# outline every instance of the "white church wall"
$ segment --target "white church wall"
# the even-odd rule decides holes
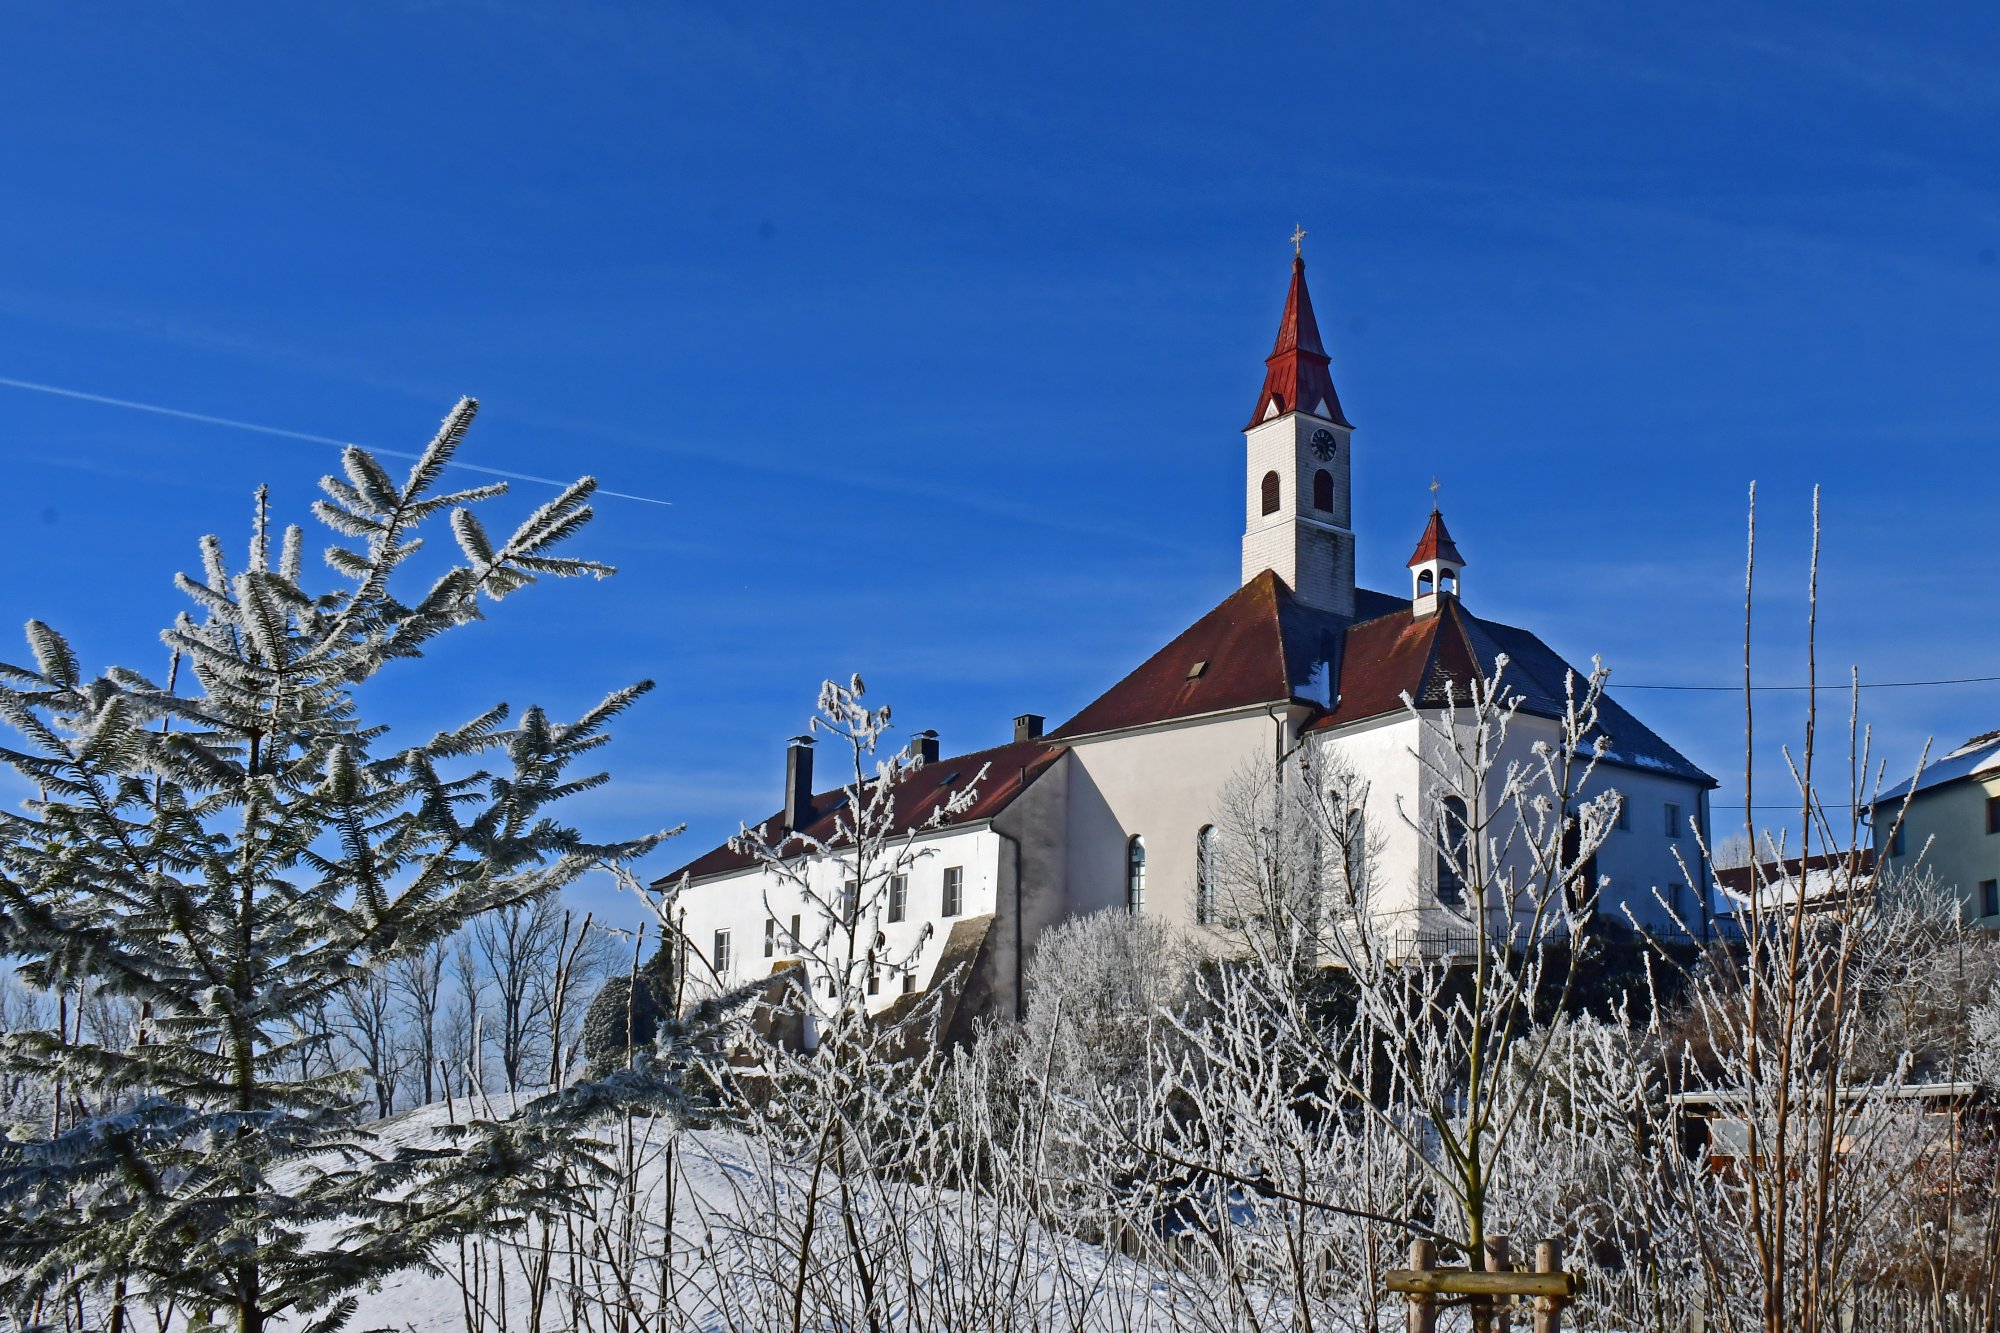
[[[1426,929],[1416,915],[1421,905],[1431,901],[1423,872],[1426,861],[1423,844],[1414,822],[1421,818],[1418,758],[1419,724],[1405,712],[1363,721],[1336,731],[1316,733],[1312,740],[1323,756],[1336,756],[1369,784],[1363,813],[1371,857],[1370,871],[1378,910],[1394,930]]]
[[[1066,898],[1069,913],[1086,913],[1125,904],[1128,838],[1141,836],[1146,849],[1145,912],[1190,929],[1195,921],[1196,838],[1201,828],[1215,821],[1223,786],[1250,760],[1275,761],[1279,723],[1262,711],[1163,726],[1074,744],[1067,805]]]
[[[1613,788],[1625,798],[1628,828],[1612,830],[1598,853],[1597,875],[1611,882],[1601,889],[1599,914],[1625,925],[1632,918],[1651,931],[1666,929],[1669,916],[1654,894],[1670,895],[1672,885],[1682,885],[1685,908],[1698,928],[1699,900],[1693,884],[1698,882],[1699,846],[1687,821],[1701,812],[1700,786],[1684,778],[1623,764],[1600,762],[1577,798],[1584,801]],[[1488,784],[1489,792],[1497,799],[1509,764],[1535,765],[1534,745],[1560,743],[1561,725],[1553,719],[1518,712],[1513,719]],[[1522,883],[1528,883],[1533,873],[1526,851],[1518,844],[1502,867]],[[1666,813],[1669,803],[1679,807],[1678,838],[1666,837]],[[1676,850],[1686,857],[1686,870],[1675,858]],[[1585,761],[1579,758],[1576,771],[1580,774]],[[1497,827],[1493,836],[1505,837]]]

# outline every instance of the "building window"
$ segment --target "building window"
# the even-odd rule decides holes
[[[1333,497],[1333,480],[1328,470],[1320,469],[1315,474],[1313,481],[1313,507],[1320,512],[1332,512],[1334,508]]]
[[[727,930],[714,931],[711,961],[712,969],[718,981],[726,981],[731,969],[731,933]]]
[[[1280,479],[1277,471],[1270,471],[1264,475],[1261,485],[1261,511],[1264,516],[1276,513],[1280,506]]]
[[[907,875],[896,875],[890,879],[887,920],[892,923],[905,921],[907,904]]]
[[[1142,838],[1135,835],[1128,840],[1128,854],[1126,900],[1128,912],[1135,915],[1143,913],[1145,902],[1145,877],[1146,853]]]
[[[1989,879],[1980,883],[1979,887],[1980,905],[1980,914],[1984,917],[2000,916],[2000,880]]]
[[[1676,925],[1686,925],[1685,885],[1671,881],[1667,886],[1666,896],[1668,906]]]
[[[946,917],[955,917],[963,911],[963,871],[961,867],[950,867],[943,870],[942,915]]]
[[[841,914],[843,923],[851,930],[855,924],[858,912],[860,886],[858,880],[846,880],[843,885],[841,901]]]
[[[771,958],[775,956],[777,941],[777,923],[775,918],[767,918],[764,933],[764,958]]]
[[[791,950],[797,951],[802,949],[802,942],[800,937],[801,927],[801,917],[795,914],[790,917],[790,928],[789,933]]]
[[[1614,822],[1615,829],[1619,831],[1630,831],[1629,803],[1621,799]]]
[[[1666,836],[1670,839],[1678,839],[1680,835],[1682,822],[1682,809],[1680,805],[1675,803],[1666,803],[1665,810]]]
[[[1985,808],[1986,812],[1986,831],[1989,835],[1994,834],[2000,834],[2000,795],[1987,797]]]
[[[1561,853],[1561,869],[1566,869],[1569,875],[1566,885],[1569,904],[1573,910],[1581,911],[1592,904],[1598,891],[1597,860],[1595,850],[1587,857],[1582,855],[1582,827],[1574,813],[1566,816]]]
[[[1897,823],[1891,830],[1888,852],[1890,857],[1899,857],[1904,854],[1905,846],[1904,828],[1901,823]]]
[[[1215,830],[1212,825],[1205,825],[1198,832],[1196,842],[1196,875],[1195,912],[1197,924],[1212,925],[1217,921],[1216,901]]]
[[[913,971],[904,971],[901,982],[901,992],[906,995],[913,993],[915,989]]]
[[[1450,906],[1462,905],[1464,898],[1464,865],[1469,844],[1467,808],[1463,800],[1455,796],[1447,796],[1440,802],[1438,820],[1438,845],[1436,849],[1436,880],[1438,902]]]
[[[877,995],[880,991],[880,975],[877,966],[875,953],[871,949],[867,956],[867,975],[866,990],[868,995]]]

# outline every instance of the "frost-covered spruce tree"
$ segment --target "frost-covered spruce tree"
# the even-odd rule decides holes
[[[259,1330],[280,1314],[328,1330],[347,1319],[353,1289],[424,1258],[436,1243],[480,1225],[488,1206],[548,1188],[545,1163],[493,1153],[498,1135],[473,1141],[429,1189],[355,1128],[363,1107],[355,1077],[302,1057],[303,1015],[336,1003],[346,987],[428,949],[483,913],[548,894],[599,864],[645,852],[656,837],[596,845],[551,816],[551,803],[604,781],[567,771],[648,684],[621,689],[572,724],[498,705],[410,746],[360,718],[359,687],[540,577],[607,576],[610,567],[557,553],[591,518],[592,479],[578,480],[496,544],[471,510],[504,486],[444,492],[439,484],[477,409],[461,400],[399,486],[367,452],[351,447],[314,511],[338,536],[325,554],[336,590],[308,591],[299,528],[271,542],[262,491],[245,568],[232,571],[216,538],[202,541],[203,575],[177,580],[195,607],[163,634],[174,664],[163,683],[123,666],[88,680],[65,639],[39,621],[27,627],[34,666],[0,666],[0,714],[21,739],[0,757],[40,793],[19,812],[0,814],[0,949],[35,987],[129,998],[140,1017],[128,1041],[82,1040],[74,1033],[19,1031],[0,1041],[0,1078],[29,1075],[61,1090],[59,1104],[37,1134],[0,1143],[0,1295],[27,1325],[53,1320],[119,1328],[126,1304],[175,1308],[191,1326]],[[404,586],[424,528],[447,518],[459,551],[410,601]]]

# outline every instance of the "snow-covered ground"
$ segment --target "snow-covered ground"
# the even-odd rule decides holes
[[[360,1297],[348,1329],[525,1333],[572,1328],[730,1330],[786,1326],[799,1285],[796,1251],[813,1184],[805,1163],[776,1163],[756,1140],[726,1129],[689,1130],[671,1138],[642,1122],[628,1140],[613,1126],[604,1137],[632,1168],[578,1195],[576,1217],[434,1255],[435,1271],[407,1270]],[[848,1305],[866,1328],[848,1264],[860,1253],[872,1257],[888,1327],[1149,1330],[1188,1326],[1188,1301],[1201,1298],[1169,1275],[1068,1236],[997,1216],[975,1196],[894,1181],[844,1192],[823,1176],[803,1296],[807,1328],[850,1326],[839,1314]],[[508,1114],[510,1103],[497,1097],[474,1108],[463,1100],[427,1106],[369,1126],[381,1147],[437,1145],[447,1124]]]

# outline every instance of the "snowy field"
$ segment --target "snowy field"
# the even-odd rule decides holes
[[[1224,1313],[1172,1275],[1072,1238],[1006,1222],[970,1196],[896,1181],[851,1188],[821,1179],[817,1223],[801,1246],[813,1183],[803,1166],[775,1162],[746,1136],[716,1128],[654,1138],[640,1122],[629,1136],[613,1125],[604,1139],[633,1169],[578,1193],[576,1217],[436,1254],[436,1271],[407,1270],[361,1296],[348,1329],[525,1333],[571,1328],[733,1330],[791,1327],[794,1298],[805,1307],[807,1329],[870,1326],[847,1271],[875,1256],[890,1328],[1049,1328],[1128,1331],[1234,1326]],[[440,1146],[446,1125],[509,1113],[508,1098],[435,1103],[369,1126],[380,1148]],[[829,1243],[841,1252],[832,1264],[818,1261],[818,1248]],[[815,1252],[802,1280],[796,1255],[802,1247]],[[278,1326],[298,1330],[312,1322],[301,1317]],[[834,1317],[852,1301],[854,1320]]]

